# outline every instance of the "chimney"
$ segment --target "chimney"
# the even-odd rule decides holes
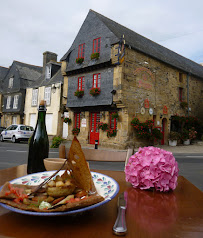
[[[48,62],[53,61],[57,62],[57,54],[56,54],[52,52],[47,51],[43,53],[43,73],[45,73],[46,65]]]

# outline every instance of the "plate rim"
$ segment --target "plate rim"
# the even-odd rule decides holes
[[[90,171],[92,176],[92,173],[101,175],[106,177],[109,178],[114,181],[114,182],[117,186],[115,191],[113,195],[109,198],[106,199],[101,202],[94,204],[90,206],[84,207],[74,210],[67,211],[61,212],[52,212],[48,213],[44,212],[39,212],[27,211],[16,208],[0,202],[0,205],[6,209],[20,214],[36,216],[59,216],[72,215],[84,212],[88,210],[91,210],[104,204],[112,200],[118,193],[120,189],[118,182],[116,180],[109,176],[98,172]],[[21,177],[11,180],[8,182],[12,182],[18,179],[21,179],[31,175],[39,174],[49,172],[56,172],[56,170],[54,171],[49,171],[39,172],[31,174],[25,175]],[[2,185],[0,188],[0,192],[3,187]]]

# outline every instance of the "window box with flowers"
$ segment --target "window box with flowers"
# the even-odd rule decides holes
[[[73,127],[72,134],[74,135],[78,135],[80,131],[80,128],[76,128],[78,127],[74,128]]]
[[[90,93],[92,96],[95,96],[99,95],[101,91],[100,88],[91,88]]]
[[[84,90],[78,90],[76,91],[75,91],[74,95],[79,98],[83,97],[84,93]]]
[[[82,57],[78,57],[80,58],[76,58],[76,63],[78,64],[82,64],[84,60],[84,58]]]
[[[115,137],[117,134],[117,130],[115,129],[110,129],[108,130],[107,131],[107,136],[108,138],[113,137]]]
[[[99,58],[100,54],[99,52],[94,52],[96,53],[92,53],[91,56],[91,60],[96,59],[97,60]]]
[[[71,119],[66,117],[65,119],[64,117],[64,122],[69,124],[73,121]]]
[[[118,116],[118,112],[114,112],[111,114],[111,118],[114,119],[118,119],[119,115]]]
[[[98,124],[98,128],[104,131],[108,130],[109,128],[108,124],[106,123],[101,122],[99,123]]]

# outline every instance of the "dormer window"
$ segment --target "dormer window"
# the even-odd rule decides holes
[[[11,77],[9,80],[9,83],[8,88],[12,88],[13,86],[13,79],[15,78]]]
[[[46,66],[46,79],[50,79],[51,77],[51,65],[50,64]]]
[[[100,48],[101,36],[100,38],[94,39],[93,42],[93,53],[100,53]]]

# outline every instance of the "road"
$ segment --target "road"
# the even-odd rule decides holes
[[[203,191],[203,155],[197,153],[193,154],[189,153],[178,153],[174,154],[179,166],[179,170],[180,170],[179,174],[182,175],[202,191]],[[27,163],[28,151],[28,143],[18,143],[14,144],[10,142],[0,142],[0,170],[19,165]],[[90,169],[95,169],[116,170],[120,171],[124,170],[124,162],[100,162],[90,161]],[[50,149],[49,154],[49,158],[56,158],[59,156],[58,149]]]

